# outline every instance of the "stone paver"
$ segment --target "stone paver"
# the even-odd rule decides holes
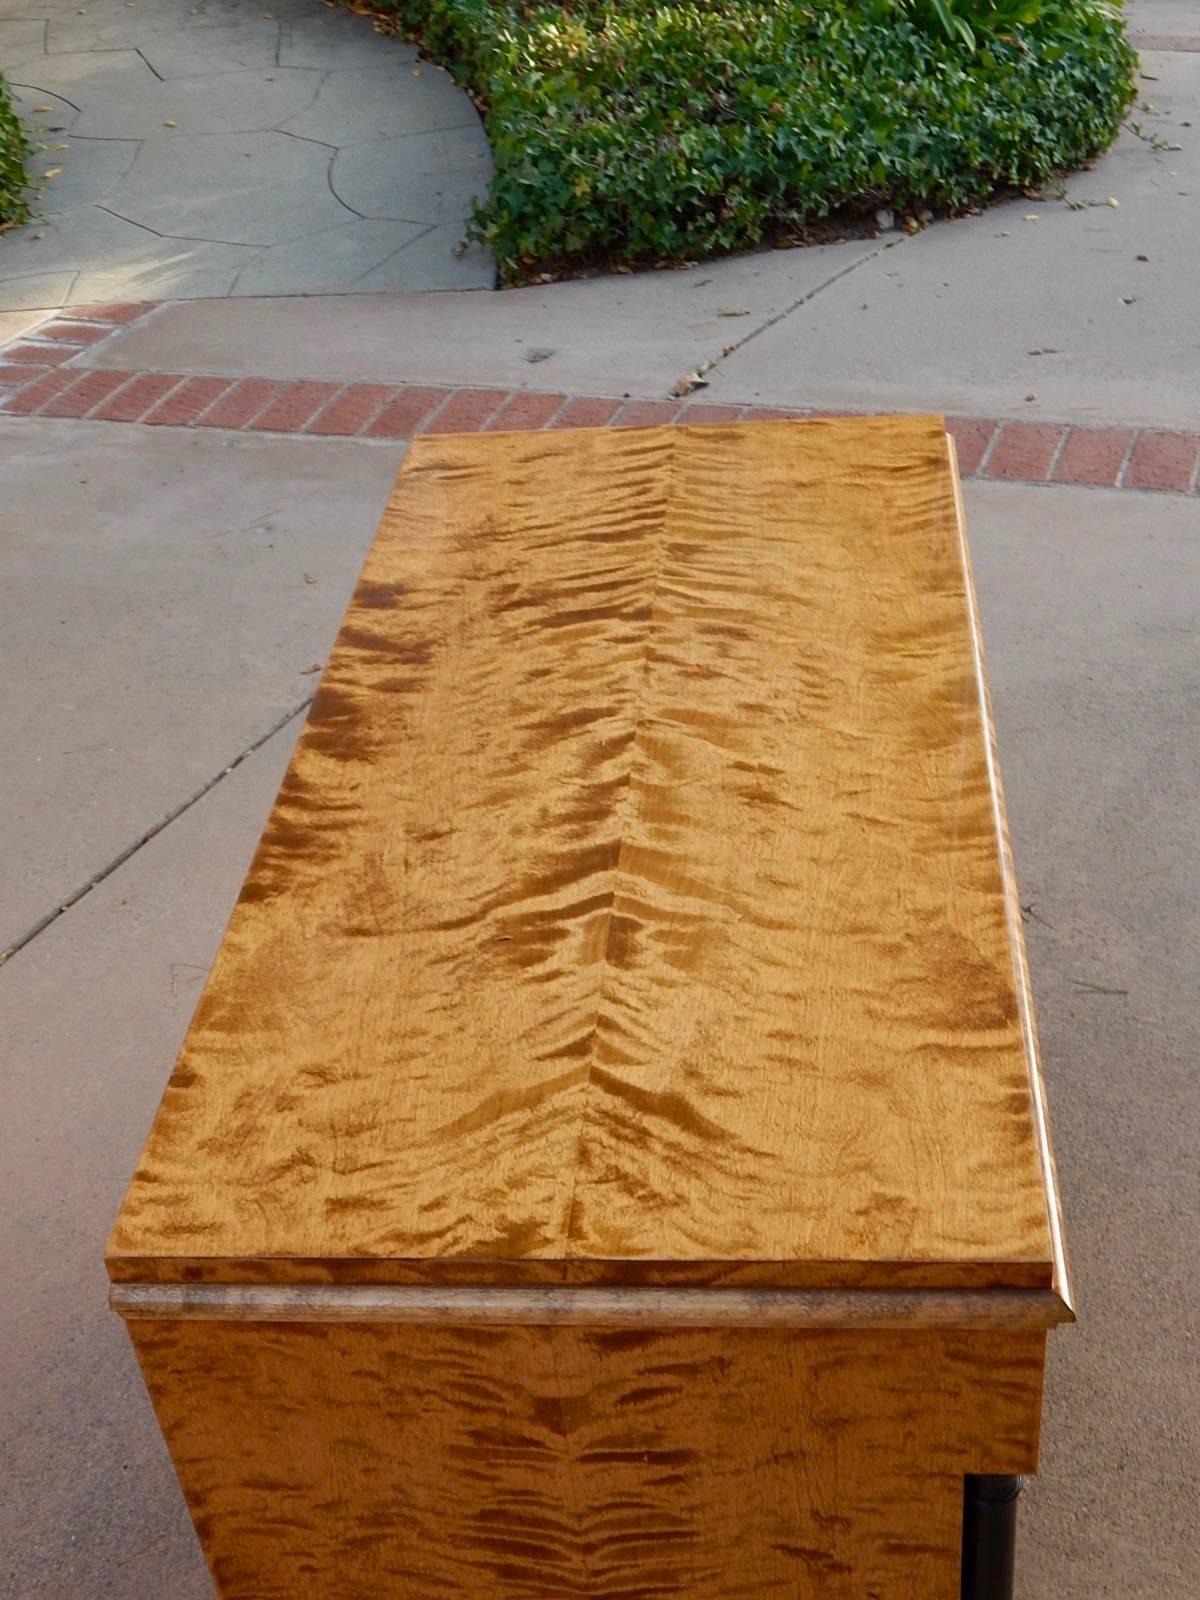
[[[45,182],[44,210],[49,211],[52,205],[54,215],[73,212],[78,208],[100,207],[131,168],[140,148],[136,140],[106,139],[86,142],[79,141],[69,148],[70,158],[53,146],[35,158],[34,167],[40,170]],[[0,253],[0,271],[7,265],[6,256]],[[23,235],[15,235],[12,242],[18,243]],[[43,176],[57,169],[53,178]]]
[[[491,173],[491,152],[481,125],[474,123],[444,131],[408,134],[390,162],[380,162],[376,141],[338,150],[329,180],[334,193],[363,217],[399,218],[430,223],[452,221],[484,193]]]
[[[310,0],[283,0],[273,6],[246,0],[94,0],[84,7],[57,0],[8,0],[0,31],[0,67],[12,81],[19,110],[40,146],[31,169],[41,188],[36,220],[0,239],[0,312],[108,299],[294,295],[492,287],[495,268],[485,251],[461,248],[470,207],[485,195],[492,164],[476,108],[441,69],[419,61],[414,47],[376,34],[367,20]]]
[[[337,148],[370,143],[398,136],[478,124],[473,106],[441,67],[399,60],[375,67],[345,67],[322,78],[308,104],[284,125],[294,134]]]
[[[212,134],[203,139],[167,138],[150,140],[137,150],[137,159],[107,197],[107,209],[134,224],[180,240],[211,239],[227,244],[265,246],[322,235],[356,219],[328,188],[329,151],[277,131],[255,131],[244,133]]]
[[[62,303],[79,304],[112,299],[134,300],[149,295],[188,296],[194,294],[221,296],[229,293],[237,273],[257,253],[253,247],[226,243],[161,238],[99,205],[85,205],[52,214],[0,238],[0,303],[15,306],[38,303],[21,294],[23,281],[31,277],[44,283],[47,274],[37,272],[38,263],[83,263],[70,268],[69,285]]]
[[[8,312],[16,312],[52,308],[66,304],[72,286],[80,276],[76,270],[61,270],[57,272],[24,271],[16,273],[13,277],[0,280],[0,300]]]
[[[69,130],[73,138],[170,141],[223,130],[254,131],[281,126],[310,103],[318,87],[313,74],[286,69],[222,71],[164,83],[137,50],[107,50],[49,54],[42,63],[27,63],[22,73],[34,81],[21,87],[55,95],[80,109]]]
[[[398,287],[417,291],[425,287],[424,257],[410,253],[428,231],[415,222],[355,219],[318,233],[280,242],[256,254],[235,278],[235,292],[240,295],[313,294],[364,291],[367,277],[380,277]],[[449,253],[436,264],[443,274],[437,288],[458,274],[459,264]],[[475,286],[468,281],[463,288]]]

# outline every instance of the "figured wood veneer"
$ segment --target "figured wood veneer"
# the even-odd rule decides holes
[[[1033,1020],[955,472],[940,421],[912,419],[419,440],[411,449],[110,1242],[113,1307],[123,1313],[222,1600],[957,1600],[964,1475],[1036,1468],[1046,1328],[1071,1316]]]
[[[958,1600],[963,1474],[1034,1469],[1045,1334],[1005,1332],[589,1329],[557,1326],[485,1328],[130,1320],[129,1329],[222,1600],[713,1600]]]
[[[1066,1290],[1036,1050],[952,465],[939,419],[893,419],[419,439],[409,453],[109,1245],[113,1278],[135,1282],[251,1279],[260,1282],[659,1283]]]

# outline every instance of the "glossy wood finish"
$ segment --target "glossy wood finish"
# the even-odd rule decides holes
[[[1066,1288],[1032,1023],[952,470],[938,419],[891,419],[419,440],[412,447],[110,1243],[110,1271],[120,1280],[437,1283],[728,1283],[816,1288]]]
[[[963,1483],[966,1472],[1023,1472],[1035,1467],[1044,1335],[1004,1333],[579,1329],[575,1327],[456,1328],[136,1321],[128,1326],[223,1600],[660,1600],[958,1600]]]
[[[1046,1328],[1071,1317],[1027,975],[953,462],[936,419],[421,440],[410,453],[110,1243],[113,1302],[126,1322],[223,1600],[958,1600],[964,1477],[1036,1468]]]

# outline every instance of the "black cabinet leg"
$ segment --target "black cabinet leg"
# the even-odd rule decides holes
[[[962,1581],[961,1600],[1013,1600],[1017,1504],[1022,1485],[1021,1476],[976,1476],[965,1477],[964,1493]]]

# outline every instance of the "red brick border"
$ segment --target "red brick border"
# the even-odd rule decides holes
[[[810,408],[791,409],[690,400],[599,396],[483,387],[171,373],[74,366],[104,341],[157,310],[156,302],[71,308],[0,350],[0,415],[69,418],[321,437],[398,441],[423,433],[713,422],[854,414]],[[1189,495],[1200,493],[1200,433],[1123,426],[948,417],[964,476],[1031,484],[1058,484]]]

